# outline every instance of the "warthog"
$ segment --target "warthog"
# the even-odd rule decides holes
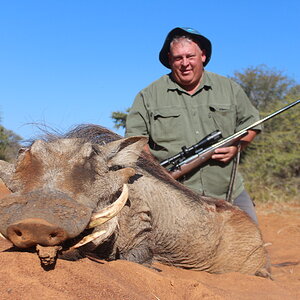
[[[92,253],[99,258],[108,260],[123,259],[148,265],[153,261],[188,269],[202,270],[214,273],[237,272],[268,276],[267,255],[259,229],[244,212],[223,201],[201,196],[193,192],[171,178],[163,168],[142,150],[147,141],[145,137],[122,138],[108,130],[95,125],[80,126],[64,136],[58,137],[52,136],[33,142],[30,147],[21,150],[15,165],[5,168],[3,162],[0,174],[3,180],[13,193],[1,199],[0,212],[0,232],[17,247],[22,248],[36,247],[43,264],[53,264],[56,253],[65,258],[81,257]]]

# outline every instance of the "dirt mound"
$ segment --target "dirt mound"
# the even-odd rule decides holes
[[[1,282],[0,291],[0,299],[112,299],[117,300],[154,299],[185,299],[189,300],[196,299],[232,299],[255,300],[276,299],[281,300],[300,299],[300,204],[286,205],[259,205],[257,209],[261,229],[270,254],[274,281],[257,277],[233,273],[218,275],[179,269],[158,264],[154,266],[162,271],[161,272],[136,264],[124,261],[120,261],[97,263],[85,258],[76,262],[58,260],[55,270],[45,271],[41,268],[37,254],[25,252],[12,252],[7,249],[11,247],[10,243],[0,238],[0,261],[1,265],[0,278]]]

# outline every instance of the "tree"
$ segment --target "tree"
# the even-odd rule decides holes
[[[8,142],[8,139],[6,134],[5,133],[5,128],[2,126],[0,126],[0,158],[1,160],[5,160],[5,153]]]
[[[286,98],[289,99],[299,99],[300,97],[300,85],[298,84],[294,86],[288,91]]]
[[[288,200],[294,199],[298,198],[300,186],[300,154],[298,145],[300,138],[300,108],[296,106],[287,111],[264,123],[264,130],[255,140],[251,145],[240,167],[244,176],[247,188],[251,195],[262,201]],[[270,106],[268,111],[263,111],[261,116],[265,116],[282,107],[282,103],[275,102]]]
[[[0,126],[0,160],[11,161],[13,161],[17,155],[18,152],[20,147],[21,147],[19,143],[20,142],[22,138],[10,130],[8,130],[1,125]],[[1,122],[1,117],[0,120]]]
[[[118,129],[121,128],[125,128],[126,124],[126,120],[128,112],[129,112],[130,108],[129,107],[126,111],[126,112],[117,111],[112,113],[111,117],[113,120],[115,124],[114,127]]]
[[[240,166],[249,192],[252,196],[261,201],[270,201],[296,199],[299,193],[300,185],[300,156],[298,142],[300,139],[300,114],[298,106],[264,123],[264,127],[263,131],[247,149]],[[279,71],[269,69],[264,65],[260,66],[247,68],[243,73],[235,72],[232,79],[241,85],[252,102],[260,111],[261,117],[264,117],[290,103],[300,98],[300,85]]]
[[[261,110],[265,108],[269,105],[274,101],[282,100],[286,98],[289,93],[296,87],[294,80],[284,75],[282,71],[280,71],[268,68],[266,65],[260,65],[256,67],[250,67],[246,68],[243,72],[234,71],[234,76],[230,78],[239,84],[244,90],[254,106]]]
[[[0,126],[0,128],[3,128],[3,131],[6,139],[5,142],[4,156],[4,160],[11,162],[17,157],[18,152],[21,147],[20,142],[22,139],[21,137],[12,131]]]

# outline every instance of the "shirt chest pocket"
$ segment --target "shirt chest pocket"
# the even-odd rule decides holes
[[[152,138],[157,144],[174,141],[181,142],[184,130],[183,130],[182,126],[184,126],[183,121],[183,113],[180,108],[170,107],[172,108],[160,108],[153,111],[151,115],[151,134]]]
[[[213,104],[209,105],[210,114],[217,128],[217,129],[221,130],[224,136],[226,136],[234,133],[235,132],[236,122],[236,113],[234,105],[218,104]]]

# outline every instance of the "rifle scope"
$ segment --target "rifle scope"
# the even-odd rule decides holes
[[[188,148],[185,146],[182,147],[182,152],[179,153],[167,159],[163,160],[160,164],[161,166],[165,167],[170,164],[178,163],[178,159],[179,160],[183,158],[185,159],[201,151],[210,146],[222,138],[222,134],[220,130],[216,130],[205,137],[197,143],[193,145]]]

